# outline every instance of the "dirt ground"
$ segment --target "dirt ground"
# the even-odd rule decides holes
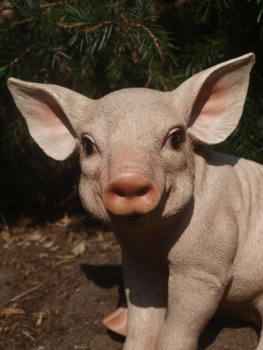
[[[110,230],[93,221],[85,215],[71,216],[64,215],[60,219],[38,223],[29,218],[24,218],[10,228],[10,233],[0,226],[0,350],[117,350],[122,349],[124,338],[108,331],[101,322],[102,318],[124,302],[124,298],[121,268],[121,254],[120,249]],[[258,331],[247,324],[225,320],[212,320],[203,333],[199,345],[199,350],[217,350],[221,349],[236,350],[249,350],[255,349],[258,341]]]

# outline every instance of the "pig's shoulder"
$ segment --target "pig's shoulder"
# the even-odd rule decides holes
[[[249,187],[253,186],[254,187],[263,187],[263,165],[257,163],[243,158],[241,158],[226,154],[214,152],[210,150],[200,148],[196,153],[196,170],[199,174],[199,178],[207,179],[205,181],[213,184],[215,181],[222,182],[226,185],[226,178],[228,184],[232,186],[236,183],[239,182],[241,186],[247,185]]]
[[[254,169],[258,169],[258,171],[263,171],[263,165],[257,163],[253,161],[242,158],[227,154],[215,152],[207,149],[203,149],[201,152],[201,150],[197,150],[197,154],[204,158],[205,162],[209,165],[214,166],[230,166],[234,168],[237,172],[240,169],[247,169],[248,171]]]
[[[217,174],[220,178],[220,173],[225,179],[227,176],[228,182],[232,187],[238,181],[243,191],[247,188],[250,192],[258,191],[258,189],[263,187],[263,165],[257,163],[243,158],[236,157],[231,155],[214,152],[210,151],[205,151],[205,161],[210,169],[211,173]]]

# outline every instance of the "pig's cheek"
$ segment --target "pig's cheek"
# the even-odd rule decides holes
[[[187,163],[186,159],[183,154],[179,154],[176,156],[170,156],[166,164],[166,190],[167,197],[163,213],[163,217],[170,217],[182,213],[192,200],[194,192],[194,176]]]
[[[177,174],[177,176],[167,178],[167,187],[166,189],[167,197],[162,215],[163,218],[168,218],[174,216],[180,216],[184,211],[190,204],[194,194],[194,178],[189,174]]]
[[[175,185],[171,194],[170,199],[171,203],[175,203],[175,206],[176,214],[180,214],[182,212],[187,208],[191,201],[194,195],[194,177],[188,172],[179,175],[176,180]]]
[[[92,181],[92,179],[87,179],[86,177],[82,176],[81,177],[79,185],[79,193],[82,204],[85,210],[98,220],[106,224],[110,224],[110,219],[108,214],[102,202],[101,197],[100,190],[97,182]]]
[[[110,221],[109,216],[103,204],[102,200],[102,196],[100,180],[100,174],[101,172],[97,164],[90,162],[91,163],[85,162],[81,163],[82,174],[80,179],[79,188],[79,193],[82,204],[85,210],[89,212],[93,216],[97,219],[105,223],[109,224]]]

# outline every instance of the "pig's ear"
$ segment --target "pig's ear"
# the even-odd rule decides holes
[[[25,118],[31,135],[34,139],[45,152],[48,155],[57,160],[63,160],[71,154],[76,146],[76,141],[79,127],[82,118],[86,116],[90,108],[93,101],[77,93],[65,88],[55,85],[31,83],[12,78],[8,79],[8,86],[17,106]]]
[[[178,88],[179,92],[179,96],[187,96],[187,104],[188,128],[187,133],[196,143],[211,144],[215,144],[224,140],[233,132],[237,125],[242,114],[249,81],[249,74],[255,59],[253,53],[248,54],[228,61],[215,66],[195,75],[184,83]]]

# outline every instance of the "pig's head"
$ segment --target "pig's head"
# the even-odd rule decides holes
[[[241,115],[247,90],[250,70],[254,60],[254,54],[246,55],[218,65],[193,76],[172,92],[161,92],[148,89],[124,89],[110,94],[95,101],[60,86],[30,83],[11,78],[8,83],[9,88],[19,109],[25,118],[31,135],[47,154],[55,159],[62,160],[68,157],[75,148],[79,148],[82,173],[79,190],[83,206],[98,219],[113,226],[125,229],[163,225],[165,220],[180,215],[194,197],[195,161],[194,145],[199,144],[215,144],[227,138],[237,125]]]

